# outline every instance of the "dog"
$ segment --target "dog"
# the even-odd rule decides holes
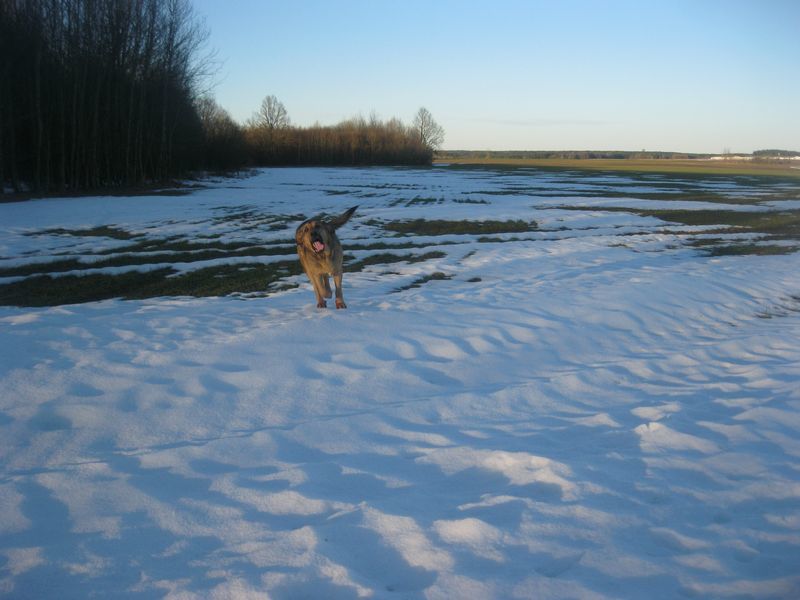
[[[326,298],[331,298],[332,293],[328,276],[333,276],[336,289],[336,309],[346,309],[342,291],[342,276],[343,252],[341,244],[336,234],[336,230],[348,222],[358,206],[354,206],[338,216],[327,220],[320,217],[316,217],[306,220],[297,227],[295,235],[299,260],[314,289],[317,301],[317,308],[327,308]]]

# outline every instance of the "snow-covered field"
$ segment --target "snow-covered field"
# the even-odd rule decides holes
[[[711,257],[686,242],[725,234],[641,215],[640,208],[779,210],[798,207],[800,186],[751,180],[701,179],[440,167],[431,169],[276,169],[238,180],[219,180],[186,196],[51,199],[0,205],[0,265],[5,267],[123,247],[125,240],[62,233],[104,226],[153,237],[217,235],[219,240],[285,241],[301,216],[361,206],[340,236],[351,261],[380,253],[436,254],[418,262],[375,263],[344,277],[347,310],[316,310],[310,285],[300,276],[287,276],[293,290],[216,298],[159,298],[37,308],[0,307],[0,594],[13,598],[608,598],[798,598],[800,588],[800,254]],[[415,218],[537,221],[538,230],[519,233],[395,237],[383,224]],[[243,229],[243,220],[295,214],[284,229]],[[364,249],[368,244],[404,244],[403,249]],[[180,271],[209,265],[184,263]]]

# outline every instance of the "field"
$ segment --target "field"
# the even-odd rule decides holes
[[[567,169],[597,171],[617,171],[634,173],[665,173],[683,175],[722,175],[735,176],[739,175],[780,177],[785,178],[800,178],[800,166],[797,161],[758,161],[679,159],[583,159],[485,158],[472,157],[468,158],[444,158],[437,159],[437,164],[502,166],[519,167],[533,167],[547,169]]]
[[[707,253],[783,253],[796,251],[800,238],[800,211],[795,204],[798,186],[791,180],[756,179],[739,173],[726,179],[708,178],[695,174],[671,180],[656,172],[638,171],[618,177],[613,172],[551,167],[535,171],[509,166],[452,165],[430,171],[437,175],[447,172],[467,181],[478,176],[500,186],[432,193],[425,185],[399,184],[403,195],[394,198],[395,188],[389,183],[323,187],[319,191],[328,197],[387,198],[385,209],[396,209],[392,218],[361,220],[361,237],[349,246],[348,271],[356,272],[375,265],[440,258],[449,245],[473,242],[515,241],[523,238],[496,235],[541,231],[530,210],[585,212],[588,207],[610,219],[615,211],[622,222],[634,215],[659,218],[663,225],[651,231],[672,230],[682,243],[704,248]],[[42,306],[122,297],[130,299],[160,296],[216,296],[234,293],[260,295],[297,286],[303,279],[295,254],[292,228],[311,213],[268,213],[257,203],[219,204],[187,223],[173,218],[132,228],[118,222],[33,228],[18,236],[30,250],[0,262],[0,304]],[[178,188],[142,198],[134,205],[189,206],[196,211],[196,203],[183,197],[202,198],[209,192]],[[487,217],[503,196],[502,206],[522,204],[526,218],[496,220]],[[117,196],[83,201],[101,206],[130,204]],[[704,229],[676,231],[669,224],[709,226]],[[215,188],[247,189],[231,181],[220,180]],[[428,250],[430,254],[378,252],[379,250]],[[38,200],[36,207],[48,207],[47,200]],[[522,183],[503,184],[519,176]],[[640,233],[651,229],[639,221]],[[20,212],[11,207],[5,211],[10,215]],[[21,213],[28,212],[28,205],[20,204]],[[448,218],[431,218],[432,214],[445,214]]]
[[[772,176],[452,165],[423,169],[267,169],[154,195],[50,198],[0,205],[0,594],[15,598],[602,598],[788,598],[800,596],[800,343],[800,181]],[[294,255],[293,228],[307,216],[339,213],[355,204],[358,212],[339,233],[345,249],[344,310],[319,310]]]

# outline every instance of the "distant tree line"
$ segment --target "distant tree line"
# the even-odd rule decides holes
[[[181,176],[198,169],[228,170],[245,166],[319,164],[429,164],[444,134],[431,118],[417,126],[404,126],[400,121],[354,118],[334,126],[292,127],[284,106],[273,96],[267,97],[256,118],[241,126],[225,110],[199,90],[211,63],[202,54],[208,33],[192,11],[190,0],[0,0],[0,193],[6,190],[74,190],[143,184]]]
[[[434,151],[441,143],[444,131],[436,124],[438,138],[430,139],[432,116],[430,122],[420,123],[418,117],[410,127],[398,119],[380,120],[374,115],[367,119],[361,116],[346,120],[334,126],[315,125],[310,127],[298,127],[292,126],[286,110],[274,96],[268,96],[262,104],[261,110],[249,120],[244,129],[244,137],[251,164],[259,165],[423,165],[431,163]],[[423,107],[418,114],[431,115]]]
[[[753,156],[756,158],[768,159],[769,158],[789,158],[800,157],[800,152],[796,151],[773,149],[767,149],[763,150],[758,150],[753,152]]]
[[[445,159],[450,158],[485,158],[508,159],[605,159],[617,160],[642,159],[696,159],[707,158],[712,155],[704,154],[671,152],[651,151],[486,151],[448,150],[438,154],[439,158]]]

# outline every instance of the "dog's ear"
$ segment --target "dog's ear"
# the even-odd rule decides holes
[[[302,245],[303,241],[304,234],[303,229],[305,225],[310,221],[306,220],[297,227],[295,234],[296,245]]]
[[[358,207],[358,204],[340,215],[331,219],[328,223],[335,230],[347,223],[355,211]]]

